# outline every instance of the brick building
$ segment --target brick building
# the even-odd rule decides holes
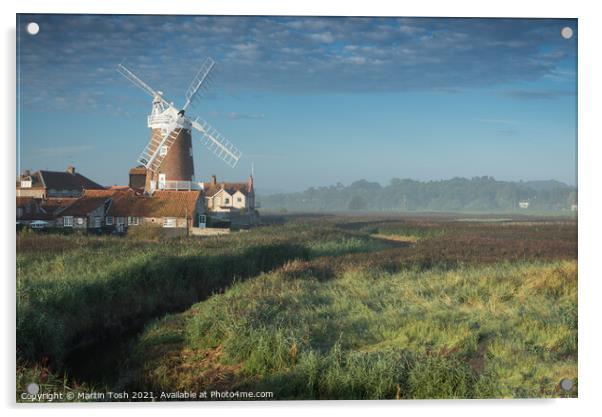
[[[17,180],[16,187],[16,195],[20,197],[32,197],[40,199],[55,198],[78,197],[82,195],[84,189],[103,189],[104,187],[84,176],[76,172],[74,166],[69,166],[65,172],[42,170],[32,173],[29,171],[24,171]]]

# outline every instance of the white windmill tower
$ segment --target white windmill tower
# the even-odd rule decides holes
[[[122,64],[118,64],[118,71],[125,77],[152,97],[152,109],[147,121],[148,126],[151,130],[151,136],[150,140],[138,158],[138,162],[146,169],[145,192],[150,193],[157,189],[189,190],[199,188],[198,183],[194,183],[194,166],[192,154],[192,143],[191,132],[194,128],[201,134],[200,139],[209,150],[231,167],[235,167],[241,157],[241,153],[237,148],[215,129],[206,122],[198,117],[193,118],[186,115],[186,111],[192,103],[198,100],[206,89],[215,63],[213,59],[207,58],[193,79],[185,94],[185,103],[181,109],[176,108],[173,103],[166,100],[161,91],[155,90],[148,85]]]

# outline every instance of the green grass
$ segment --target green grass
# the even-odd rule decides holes
[[[26,381],[40,382],[45,389],[86,392],[98,381],[79,381],[65,374],[66,360],[75,348],[103,340],[111,340],[146,326],[128,357],[117,389],[179,390],[216,388],[275,391],[275,398],[463,398],[576,396],[577,390],[565,395],[556,388],[561,378],[577,379],[576,229],[574,223],[560,222],[489,224],[430,218],[392,220],[296,217],[286,223],[220,237],[168,239],[152,236],[131,238],[22,234],[17,241],[17,395]]]
[[[560,396],[557,387],[560,378],[577,378],[576,275],[575,261],[512,263],[463,267],[452,270],[409,270],[394,274],[373,270],[349,270],[326,282],[308,277],[293,279],[277,271],[234,286],[228,291],[196,305],[186,319],[179,321],[179,332],[172,349],[193,352],[220,350],[219,363],[236,369],[234,382],[238,387],[274,391],[276,399],[295,398],[420,398],[479,398]],[[162,389],[177,389],[183,376],[187,384],[194,383],[194,375],[175,374],[176,380],[163,375],[156,386],[157,367],[165,360],[164,351],[152,351],[164,343],[162,321],[156,324],[141,338],[137,351],[144,383]],[[193,355],[177,359],[182,369],[199,375],[207,370],[196,367]],[[201,388],[206,381],[195,381]]]
[[[309,259],[316,256],[337,256],[348,252],[377,250],[384,247],[380,241],[349,236],[331,228],[310,228],[292,224],[285,226],[261,228],[250,232],[214,238],[202,239],[195,238],[148,241],[110,237],[64,236],[27,236],[18,238],[17,265],[17,349],[19,358],[31,362],[47,359],[59,366],[70,349],[79,344],[91,341],[112,333],[120,333],[138,323],[174,310],[180,310],[236,282],[280,266],[291,259]]]

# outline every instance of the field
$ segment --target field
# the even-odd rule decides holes
[[[175,239],[42,235],[19,236],[17,244],[17,400],[27,382],[40,382],[43,389],[81,393],[108,390],[167,392],[188,390],[270,391],[275,399],[308,399],[511,398],[577,396],[577,388],[565,393],[558,386],[563,377],[577,382],[577,225],[573,219],[515,217],[389,216],[265,216],[268,225],[246,232],[205,239],[189,238]]]

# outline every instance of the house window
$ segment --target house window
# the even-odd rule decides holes
[[[114,219],[112,216],[107,216],[106,219],[106,225],[110,225],[109,226],[113,225]]]
[[[241,197],[237,197],[237,202],[240,203],[242,202],[242,198]]]
[[[167,154],[168,148],[166,145],[162,145],[164,146],[161,146],[160,151],[160,156],[165,156]]]
[[[116,224],[119,225],[123,225],[124,223],[124,219],[125,221],[124,217],[117,217],[116,220]]]
[[[166,174],[162,173],[160,174],[159,175],[158,184],[158,188],[160,189],[164,189],[166,184]]]
[[[66,227],[73,227],[73,217],[71,216],[66,216],[64,217],[63,218],[63,226]]]
[[[31,188],[32,184],[32,181],[30,180],[22,180],[21,183],[21,188]]]
[[[175,218],[169,218],[165,217],[163,221],[163,227],[169,228],[173,228],[177,227],[177,219]]]
[[[84,218],[80,217],[77,217],[76,220],[76,224],[79,225],[83,225],[84,223]]]
[[[224,200],[224,204],[230,204],[230,200],[229,198],[225,198]]]
[[[137,217],[128,217],[128,226],[137,225],[139,224],[139,218]]]
[[[101,217],[99,216],[94,216],[93,218],[92,227],[95,228],[100,228],[101,226]]]

